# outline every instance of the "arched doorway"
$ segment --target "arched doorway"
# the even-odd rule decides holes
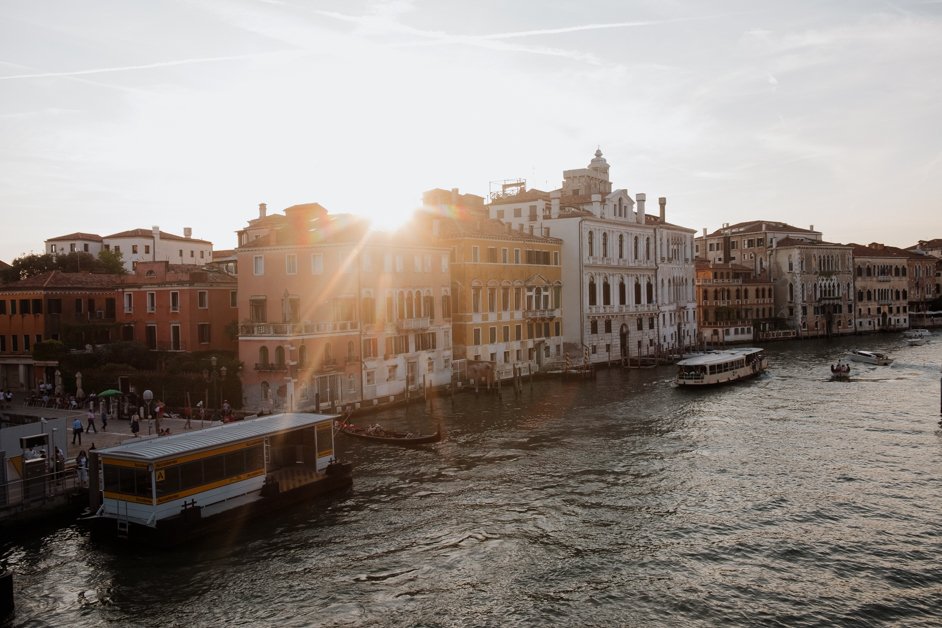
[[[628,358],[628,328],[626,324],[622,323],[619,334],[620,346],[620,350],[622,359]]]

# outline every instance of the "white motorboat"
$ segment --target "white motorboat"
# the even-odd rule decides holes
[[[917,328],[904,331],[902,336],[909,346],[917,346],[924,345],[928,340],[931,333],[926,329]]]
[[[676,381],[677,386],[705,386],[732,382],[754,376],[764,372],[768,365],[764,350],[760,348],[738,348],[718,351],[709,351],[677,362],[678,370]]]
[[[882,353],[873,351],[863,350],[854,350],[849,353],[849,359],[853,361],[877,365],[886,366],[892,364],[893,359]]]

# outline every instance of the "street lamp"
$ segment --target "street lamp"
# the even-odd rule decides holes
[[[144,418],[147,419],[147,433],[151,434],[151,405],[154,401],[154,393],[149,388],[140,395],[144,400]],[[160,431],[160,424],[158,421],[157,426],[157,430]]]

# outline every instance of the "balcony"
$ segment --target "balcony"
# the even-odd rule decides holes
[[[359,327],[358,321],[323,321],[325,322],[281,323],[247,323],[239,325],[239,336],[244,337],[298,336],[303,335],[332,334],[357,331]]]
[[[275,363],[255,363],[255,371],[272,372],[287,371],[288,367],[286,363],[279,364]]]
[[[526,310],[522,313],[525,319],[531,319],[550,320],[559,317],[559,309],[536,309],[534,310]]]
[[[430,317],[421,317],[419,318],[414,318],[400,319],[396,321],[396,328],[401,331],[407,331],[424,330],[430,327]]]

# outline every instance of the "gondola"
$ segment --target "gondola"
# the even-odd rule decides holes
[[[441,438],[441,426],[432,434],[417,434],[388,430],[378,425],[363,427],[343,422],[338,425],[338,432],[354,437],[381,443],[406,446],[417,445],[439,442]]]

